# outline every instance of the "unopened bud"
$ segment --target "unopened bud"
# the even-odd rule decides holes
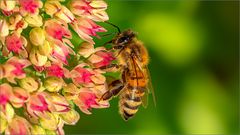
[[[46,130],[46,135],[57,135],[56,131],[52,130],[47,130],[46,128],[45,132]]]
[[[35,27],[39,27],[43,25],[42,17],[39,15],[27,15],[29,16],[25,17],[25,21],[30,25],[28,26]]]
[[[58,125],[58,115],[53,114],[49,112],[46,112],[48,116],[48,118],[40,118],[39,121],[41,126],[45,129],[52,130],[56,130]]]
[[[5,106],[5,107],[4,111],[5,109],[4,113],[2,108],[0,108],[1,109],[0,114],[0,116],[5,118],[8,122],[12,121],[13,118],[15,113],[13,108],[8,102]]]
[[[72,109],[72,110],[69,111],[63,114],[60,114],[60,116],[64,122],[70,125],[75,125],[78,121],[80,118],[80,116],[77,111],[76,111]]]
[[[7,122],[5,118],[4,120],[4,118],[0,116],[0,134],[2,134],[5,130],[7,126]]]
[[[43,45],[45,40],[45,34],[44,30],[39,27],[35,28],[34,28],[30,31],[29,35],[30,41],[31,41],[33,45],[40,46],[38,45]]]
[[[63,87],[63,92],[65,93],[63,93],[67,100],[71,100],[77,98],[78,94],[80,91],[81,90],[77,88],[76,85],[75,85],[72,83],[68,84],[68,85]]]
[[[33,64],[36,66],[42,66],[46,63],[48,59],[47,56],[41,55],[38,49],[34,47],[33,49],[32,47],[32,49],[29,56],[30,60],[32,63]]]
[[[45,42],[43,43],[44,44],[38,47],[39,51],[40,54],[46,56],[47,56],[52,52],[52,48],[49,42],[45,40]]]
[[[31,92],[35,91],[39,88],[39,84],[34,78],[30,77],[26,77],[26,78],[20,80],[19,83],[20,86],[29,92]]]
[[[49,77],[44,81],[44,85],[47,90],[51,92],[57,92],[61,89],[63,85],[63,81],[59,78],[55,77]]]
[[[10,11],[14,9],[16,4],[16,1],[14,0],[1,0],[0,3],[0,8],[5,11]]]
[[[46,13],[51,16],[53,16],[53,14],[54,14],[60,10],[61,8],[61,4],[57,1],[47,1],[45,4],[44,8]]]
[[[37,125],[33,125],[35,126],[32,126],[31,130],[31,134],[34,135],[45,135],[46,133],[45,134],[45,129],[44,129],[41,127]]]

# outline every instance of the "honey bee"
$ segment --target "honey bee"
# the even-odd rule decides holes
[[[148,95],[152,90],[153,95],[153,89],[151,83],[149,71],[147,66],[149,62],[149,57],[148,52],[143,43],[137,39],[136,35],[131,29],[120,32],[108,43],[112,43],[112,48],[119,64],[115,65],[120,69],[121,73],[121,80],[116,80],[112,82],[108,85],[110,90],[103,94],[101,100],[108,100],[114,97],[119,95],[120,100],[119,101],[119,110],[120,114],[125,121],[134,116],[137,112],[140,106],[140,105],[147,106],[147,101]],[[154,102],[155,104],[155,97]]]

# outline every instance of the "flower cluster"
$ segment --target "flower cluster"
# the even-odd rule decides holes
[[[85,113],[91,114],[91,108],[104,108],[109,107],[108,101],[100,101],[101,96],[107,91],[106,77],[102,74],[106,73],[100,68],[110,64],[115,59],[112,53],[108,51],[103,47],[94,48],[93,36],[98,36],[96,32],[106,32],[106,29],[96,24],[96,22],[103,22],[109,19],[106,12],[107,4],[102,0],[73,0],[69,1],[59,0],[0,0],[0,133],[13,134],[64,134],[63,128],[64,124],[74,125],[79,120],[80,116],[75,110],[75,106]],[[79,45],[73,44],[71,41],[74,30],[83,42]]]

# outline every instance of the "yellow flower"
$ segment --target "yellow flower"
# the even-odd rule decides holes
[[[31,41],[33,45],[40,46],[38,45],[43,45],[45,40],[45,31],[39,27],[35,27],[37,28],[33,28],[30,32],[29,35],[30,41]]]

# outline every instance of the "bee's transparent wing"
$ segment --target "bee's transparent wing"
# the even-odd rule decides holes
[[[152,82],[150,72],[147,66],[145,67],[148,77],[148,82],[147,89],[148,93],[151,93],[152,95],[153,100],[155,108],[156,106],[156,100],[153,84],[152,86]]]

